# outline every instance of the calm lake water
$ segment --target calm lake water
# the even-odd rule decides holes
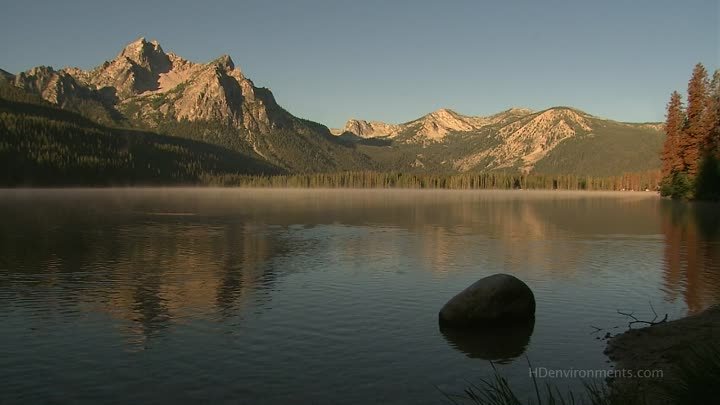
[[[632,310],[641,318],[652,318],[652,308],[675,319],[720,301],[720,210],[717,205],[683,204],[658,199],[653,193],[620,193],[272,190],[212,189],[112,189],[104,190],[4,190],[0,194],[0,404],[72,403],[174,404],[183,403],[437,404],[445,401],[439,391],[456,392],[492,372],[488,359],[499,361],[498,369],[523,393],[530,388],[526,355],[535,367],[554,369],[606,369],[612,366],[603,354],[605,343],[591,326],[625,329],[628,321],[615,310]],[[534,327],[502,338],[457,336],[439,331],[436,313],[449,298],[479,278],[498,272],[511,273],[526,281],[536,294],[537,312]],[[552,380],[556,385],[578,387],[576,380]]]

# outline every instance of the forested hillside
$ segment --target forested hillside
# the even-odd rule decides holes
[[[267,163],[224,148],[200,142],[139,131],[108,128],[95,123],[77,114],[45,105],[0,99],[0,160],[4,169],[0,172],[0,186],[102,185],[157,184],[190,184],[199,182],[203,176],[245,173],[264,174],[277,174],[283,171]]]

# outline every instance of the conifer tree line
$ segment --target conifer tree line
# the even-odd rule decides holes
[[[355,171],[332,173],[320,173],[264,176],[260,175],[210,174],[201,176],[201,183],[210,186],[224,186],[286,188],[394,188],[417,189],[448,189],[467,190],[490,189],[529,189],[574,190],[637,191],[657,191],[661,178],[660,170],[636,173],[627,173],[619,176],[603,177],[576,175],[560,175],[526,174],[502,172],[482,172],[455,174],[437,174],[390,172]]]
[[[691,199],[716,200],[720,199],[720,70],[716,70],[710,79],[704,65],[698,63],[693,70],[687,91],[687,106],[683,104],[682,95],[676,91],[672,93],[667,108],[665,127],[666,138],[662,153],[662,181],[660,189],[662,195],[674,198]]]

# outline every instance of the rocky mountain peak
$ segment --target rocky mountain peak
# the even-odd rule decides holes
[[[398,131],[399,127],[398,125],[389,124],[377,121],[370,121],[351,119],[346,122],[343,132],[348,132],[360,137],[365,138],[385,136],[392,136]]]
[[[30,76],[36,76],[40,77],[47,76],[54,74],[55,72],[54,68],[50,66],[37,66],[32,68],[25,72],[21,73],[21,75]]]
[[[161,71],[169,69],[170,61],[169,57],[163,50],[159,43],[155,40],[148,42],[144,37],[140,37],[126,46],[118,55],[115,60],[125,58],[141,66],[154,71]]]
[[[432,140],[439,140],[443,138],[448,134],[452,132],[472,131],[475,127],[470,120],[451,110],[446,108],[441,108],[425,116],[421,120],[421,127],[418,132],[418,135],[423,136]]]
[[[197,63],[186,60],[173,53],[166,53],[157,41],[149,41],[142,36],[125,46],[114,58],[89,71],[76,68],[67,68],[57,71],[41,65],[17,76],[5,75],[19,87],[40,95],[48,101],[63,105],[65,100],[71,99],[79,104],[90,98],[118,116],[152,127],[168,120],[208,121],[226,123],[254,134],[264,133],[293,124],[295,119],[277,104],[269,89],[257,88],[235,65],[231,57],[226,54],[208,63]]]
[[[217,58],[212,62],[211,63],[217,66],[226,70],[233,70],[235,69],[235,65],[232,59],[229,55],[225,54],[223,54],[223,55]]]
[[[560,121],[580,127],[584,130],[589,131],[590,127],[587,119],[589,115],[581,111],[567,107],[555,107],[542,112],[535,118],[535,121],[551,123],[559,123]]]
[[[459,116],[459,114],[452,110],[447,108],[440,108],[428,114],[428,116],[435,117],[455,117]]]
[[[534,111],[531,109],[523,107],[512,107],[502,112],[501,113],[501,114],[520,115],[525,115],[532,114]]]
[[[76,81],[75,78],[63,70],[57,71],[49,66],[37,66],[19,74],[8,78],[14,81],[14,85],[26,91],[40,95],[44,99],[48,101],[63,106],[68,100],[79,97],[89,97],[93,92]]]
[[[117,94],[121,99],[148,91],[157,90],[159,86],[158,81],[160,75],[168,72],[172,69],[173,63],[169,55],[165,53],[157,41],[148,42],[144,37],[140,37],[123,48],[116,58],[103,64],[90,72],[68,71],[83,81],[99,89],[105,87],[114,88]]]
[[[128,56],[142,52],[142,50],[148,43],[145,37],[140,36],[135,40],[127,44],[121,51],[118,57],[123,56]]]
[[[116,59],[97,68],[91,75],[91,83],[98,87],[107,86],[116,88],[120,102],[118,108],[122,111],[131,111],[134,119],[139,119],[152,126],[157,122],[168,119],[195,121],[219,121],[256,133],[267,133],[273,128],[278,128],[291,121],[288,114],[276,104],[273,96],[268,90],[256,88],[252,82],[245,77],[229,55],[225,54],[207,63],[190,62],[173,53],[165,53],[157,41],[149,42],[142,37],[125,46]]]

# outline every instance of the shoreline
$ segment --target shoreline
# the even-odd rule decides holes
[[[692,356],[697,354],[697,350],[707,346],[720,345],[720,305],[714,305],[697,314],[637,329],[631,329],[609,339],[604,353],[614,362],[617,370],[648,371],[661,370],[662,376],[658,378],[630,378],[609,380],[608,384],[614,389],[644,391],[654,403],[663,404],[665,388],[672,386],[678,382],[678,365],[688,361]]]
[[[590,190],[533,188],[521,189],[491,188],[428,188],[406,187],[287,187],[243,186],[222,186],[197,184],[199,185],[144,185],[90,186],[85,185],[69,186],[9,187],[0,187],[0,192],[15,191],[52,191],[75,190],[86,190],[90,191],[99,190],[208,190],[288,190],[309,191],[313,190],[322,191],[406,191],[429,192],[435,191],[446,192],[487,192],[512,193],[539,193],[543,192],[561,194],[606,194],[655,196],[658,198],[662,198],[657,191],[615,190]]]

